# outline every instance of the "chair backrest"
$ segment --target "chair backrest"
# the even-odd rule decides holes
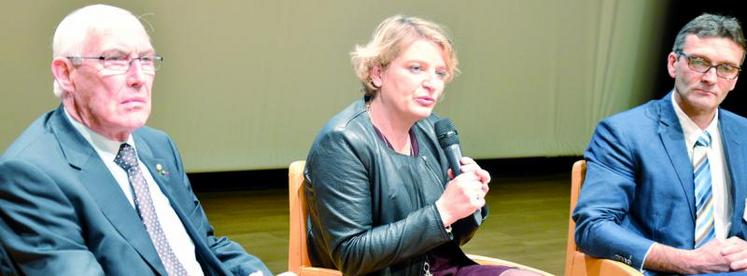
[[[306,198],[304,188],[304,176],[305,160],[299,160],[291,163],[289,167],[289,236],[288,259],[288,271],[294,272],[298,275],[342,275],[339,271],[328,269],[311,267],[307,245],[307,231],[306,233],[308,212],[306,205]]]
[[[573,212],[576,207],[581,188],[585,179],[586,169],[586,160],[579,160],[573,164],[572,171],[569,216],[567,244],[565,271],[565,276],[578,275],[607,275],[611,276],[626,275],[643,275],[639,271],[625,264],[616,261],[605,259],[600,259],[585,255],[584,253],[580,252],[575,242],[575,222],[572,217]]]
[[[568,224],[568,231],[566,255],[565,275],[572,275],[571,271],[573,267],[573,259],[575,254],[578,250],[575,240],[575,222],[572,217],[573,212],[576,206],[580,191],[582,185],[585,177],[586,167],[586,160],[579,160],[574,163],[572,167],[570,201],[570,206]]]

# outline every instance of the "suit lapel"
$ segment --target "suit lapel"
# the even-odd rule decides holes
[[[741,235],[742,227],[738,227],[743,224],[742,219],[745,206],[745,188],[742,184],[745,176],[743,169],[739,166],[745,162],[745,147],[739,139],[744,137],[745,133],[737,126],[737,122],[734,122],[732,116],[726,115],[722,109],[719,113],[719,121],[724,149],[726,165],[729,172],[731,183],[731,198],[733,203],[732,226],[730,230],[730,236],[735,235]]]
[[[124,239],[128,241],[133,247],[153,269],[163,275],[167,274],[162,264],[143,224],[135,210],[127,200],[118,184],[93,148],[89,144],[68,121],[64,114],[64,110],[60,106],[52,117],[51,127],[61,146],[63,152],[70,166],[79,170],[79,181],[89,192],[104,215]]]
[[[684,134],[671,102],[671,92],[669,94],[657,102],[659,118],[659,127],[658,132],[661,140],[664,146],[671,163],[676,173],[688,203],[691,217],[695,220],[694,187],[692,165],[685,146]]]
[[[173,152],[158,153],[153,149],[160,149],[160,147],[153,147],[143,139],[136,132],[134,137],[139,157],[146,166],[156,182],[168,200],[194,244],[198,260],[201,264],[203,271],[207,274],[230,274],[230,272],[222,270],[219,259],[215,258],[205,240],[205,234],[197,230],[191,217],[187,212],[192,210],[192,206],[194,199],[191,193],[187,192],[188,190],[180,186],[185,184],[180,181],[182,175],[178,174],[179,170],[174,162],[169,162],[169,159],[159,158],[159,156],[173,156]],[[221,273],[215,273],[216,268]]]

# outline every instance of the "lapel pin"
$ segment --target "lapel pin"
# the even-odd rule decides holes
[[[158,173],[163,176],[167,176],[169,173],[160,163],[158,164],[156,164],[155,168]]]

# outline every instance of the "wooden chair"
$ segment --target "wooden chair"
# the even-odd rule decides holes
[[[299,160],[291,163],[289,167],[289,198],[290,226],[288,270],[299,275],[341,275],[340,271],[324,268],[312,267],[310,263],[307,247],[306,227],[308,212],[306,208],[306,199],[303,187],[304,179],[303,173],[305,165],[305,160]],[[482,256],[468,254],[467,256],[479,264],[488,265],[500,265],[516,267],[536,272],[542,275],[553,275],[546,272],[527,266],[504,260]]]
[[[570,207],[566,256],[565,273],[566,276],[586,275],[603,275],[607,276],[636,275],[643,275],[639,271],[623,263],[612,260],[595,258],[580,252],[575,242],[575,223],[572,218],[572,214],[576,206],[580,191],[583,184],[586,172],[586,161],[581,160],[573,163],[572,174],[572,183],[570,199]]]
[[[306,198],[303,186],[304,180],[303,172],[305,165],[305,161],[293,161],[289,167],[289,213],[290,211],[289,235],[288,271],[293,272],[300,276],[307,275],[315,275],[322,276],[326,275],[333,276],[341,276],[342,273],[336,270],[311,266],[307,248],[307,236],[306,227],[308,212],[306,205]]]

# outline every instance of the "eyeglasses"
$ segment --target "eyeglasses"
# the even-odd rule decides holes
[[[723,64],[713,65],[706,59],[702,57],[689,55],[680,50],[675,52],[678,56],[682,56],[686,58],[688,66],[691,70],[701,73],[707,73],[711,68],[715,68],[717,76],[724,79],[733,80],[737,78],[741,70],[739,66],[728,64]]]
[[[133,62],[136,60],[140,63],[142,70],[146,73],[154,74],[159,68],[164,59],[162,56],[155,55],[153,56],[146,56],[134,58],[124,57],[126,56],[102,56],[94,57],[72,56],[66,57],[70,59],[74,65],[80,65],[84,59],[99,60],[102,64],[105,70],[112,74],[122,74],[128,72]]]

